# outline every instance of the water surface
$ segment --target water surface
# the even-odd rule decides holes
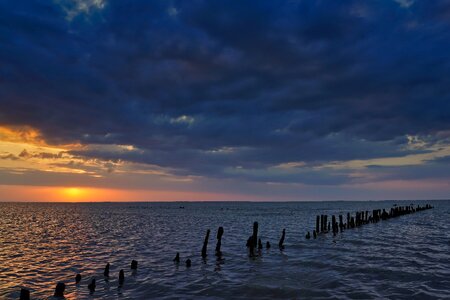
[[[66,299],[107,299],[194,298],[198,299],[249,298],[269,299],[277,298],[360,299],[390,298],[395,299],[450,299],[450,201],[383,201],[377,202],[205,203],[95,203],[85,204],[29,203],[0,203],[0,299],[18,299],[21,286],[30,289],[33,299],[46,299],[52,295],[57,281],[66,282]],[[411,203],[418,204],[431,203],[436,208],[346,231],[334,237],[330,234],[321,236],[316,240],[305,240],[305,232],[314,228],[316,214],[342,214],[366,209],[389,208],[394,204],[407,205]],[[272,249],[264,249],[256,259],[249,259],[245,244],[251,234],[253,221],[259,221],[259,232],[263,242],[271,241]],[[214,255],[217,228],[222,225],[225,231],[222,241],[223,260],[217,261]],[[206,229],[211,229],[208,260],[203,261],[200,255]],[[286,228],[285,250],[281,252],[277,246],[283,228]],[[97,291],[90,296],[87,286],[91,278],[97,278]],[[124,268],[126,278],[123,288],[118,288],[118,271]],[[106,282],[103,276],[103,268],[108,261],[111,265],[111,278]],[[136,273],[130,272],[131,259],[138,259],[139,267]],[[183,262],[176,266],[172,260],[179,251]],[[75,276],[79,272],[83,277],[81,284],[75,285]],[[192,259],[192,267],[187,269],[184,264],[186,258]]]

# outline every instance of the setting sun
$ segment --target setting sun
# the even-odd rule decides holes
[[[82,193],[81,189],[77,188],[66,188],[64,191],[64,192],[67,196],[74,197],[80,196],[81,192]]]
[[[88,188],[68,187],[66,188],[62,188],[60,192],[63,201],[83,201],[88,200],[87,197],[88,197],[90,193]]]

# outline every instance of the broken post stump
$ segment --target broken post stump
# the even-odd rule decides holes
[[[90,292],[91,293],[95,292],[96,284],[96,279],[92,279],[90,283],[88,284],[88,288]]]
[[[54,297],[64,297],[65,285],[64,283],[60,282],[58,282],[55,288]]]
[[[180,257],[179,252],[177,252],[175,258],[173,260],[174,262],[179,263],[180,261]]]
[[[107,263],[104,270],[104,273],[103,273],[105,277],[109,277],[110,265],[111,264]]]
[[[119,284],[120,286],[123,285],[125,278],[124,274],[124,270],[122,268],[119,273]]]
[[[18,299],[23,300],[30,300],[30,291],[24,288],[22,288],[20,292],[20,298]]]
[[[131,269],[133,270],[137,270],[138,264],[139,263],[135,260],[132,260],[131,265]]]

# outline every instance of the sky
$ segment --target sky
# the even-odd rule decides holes
[[[450,0],[364,0],[212,1],[28,0],[14,1],[0,0],[0,201],[137,201],[218,200],[280,201],[297,200],[450,199]]]

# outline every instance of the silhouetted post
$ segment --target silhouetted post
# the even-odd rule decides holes
[[[215,252],[216,252],[216,256],[220,257],[221,255],[222,257],[221,246],[221,242],[222,236],[224,232],[223,226],[218,228],[217,237],[217,242]]]
[[[177,252],[175,258],[173,260],[174,262],[179,263],[180,261],[180,257],[179,252]]]
[[[77,274],[75,278],[76,285],[77,284],[81,281],[81,275],[79,274]]]
[[[131,265],[131,269],[133,270],[137,270],[138,264],[139,263],[135,260],[132,260]]]
[[[207,246],[209,238],[210,232],[209,228],[206,233],[205,239],[203,245],[202,249],[202,253],[201,254],[203,258],[206,258],[207,254]]]
[[[365,223],[367,224],[369,219],[368,218],[368,211],[366,211],[365,216]]]
[[[20,294],[20,298],[18,299],[23,300],[30,300],[30,291],[26,289],[22,288]]]
[[[125,278],[124,274],[124,270],[122,268],[119,273],[119,284],[120,286],[123,285]]]
[[[333,230],[333,234],[335,235],[337,230],[336,231],[336,227],[335,223],[336,225],[336,220],[335,215],[332,215],[332,221],[333,227],[332,225]]]
[[[310,232],[308,231],[305,237],[305,238],[309,240],[311,237]]]
[[[96,284],[96,279],[92,279],[88,286],[88,288],[90,292],[91,293],[95,292]]]
[[[320,228],[320,232],[324,232],[325,225],[324,224],[324,216],[322,213],[320,216],[320,222],[321,224]]]
[[[324,219],[325,231],[329,230],[329,225],[327,230],[327,223],[328,225],[327,219],[327,215],[324,215]]]
[[[341,233],[343,230],[344,225],[343,222],[343,216],[341,215],[339,215],[339,226]]]
[[[186,261],[186,266],[187,268],[191,267],[191,261],[192,260],[188,259]]]
[[[256,247],[258,239],[257,237],[258,233],[258,222],[254,222],[253,227],[253,247]]]
[[[268,240],[266,243],[266,249],[269,249],[271,246],[270,242]]]
[[[350,228],[350,213],[347,213],[347,219],[346,228]]]
[[[258,250],[261,250],[263,247],[261,239],[259,237],[258,242]]]
[[[283,229],[281,239],[280,237],[279,246],[280,250],[283,250],[284,249],[284,245],[283,245],[285,237],[285,229]]]
[[[315,228],[316,232],[319,232],[319,227],[320,217],[318,214],[316,217],[316,230]]]
[[[109,277],[110,265],[111,264],[107,263],[104,270],[104,273],[103,273],[105,277]]]
[[[54,294],[54,297],[64,297],[65,285],[64,283],[60,282],[58,283],[57,283]]]
[[[315,230],[313,230],[313,236],[315,240],[317,238],[317,234]]]

